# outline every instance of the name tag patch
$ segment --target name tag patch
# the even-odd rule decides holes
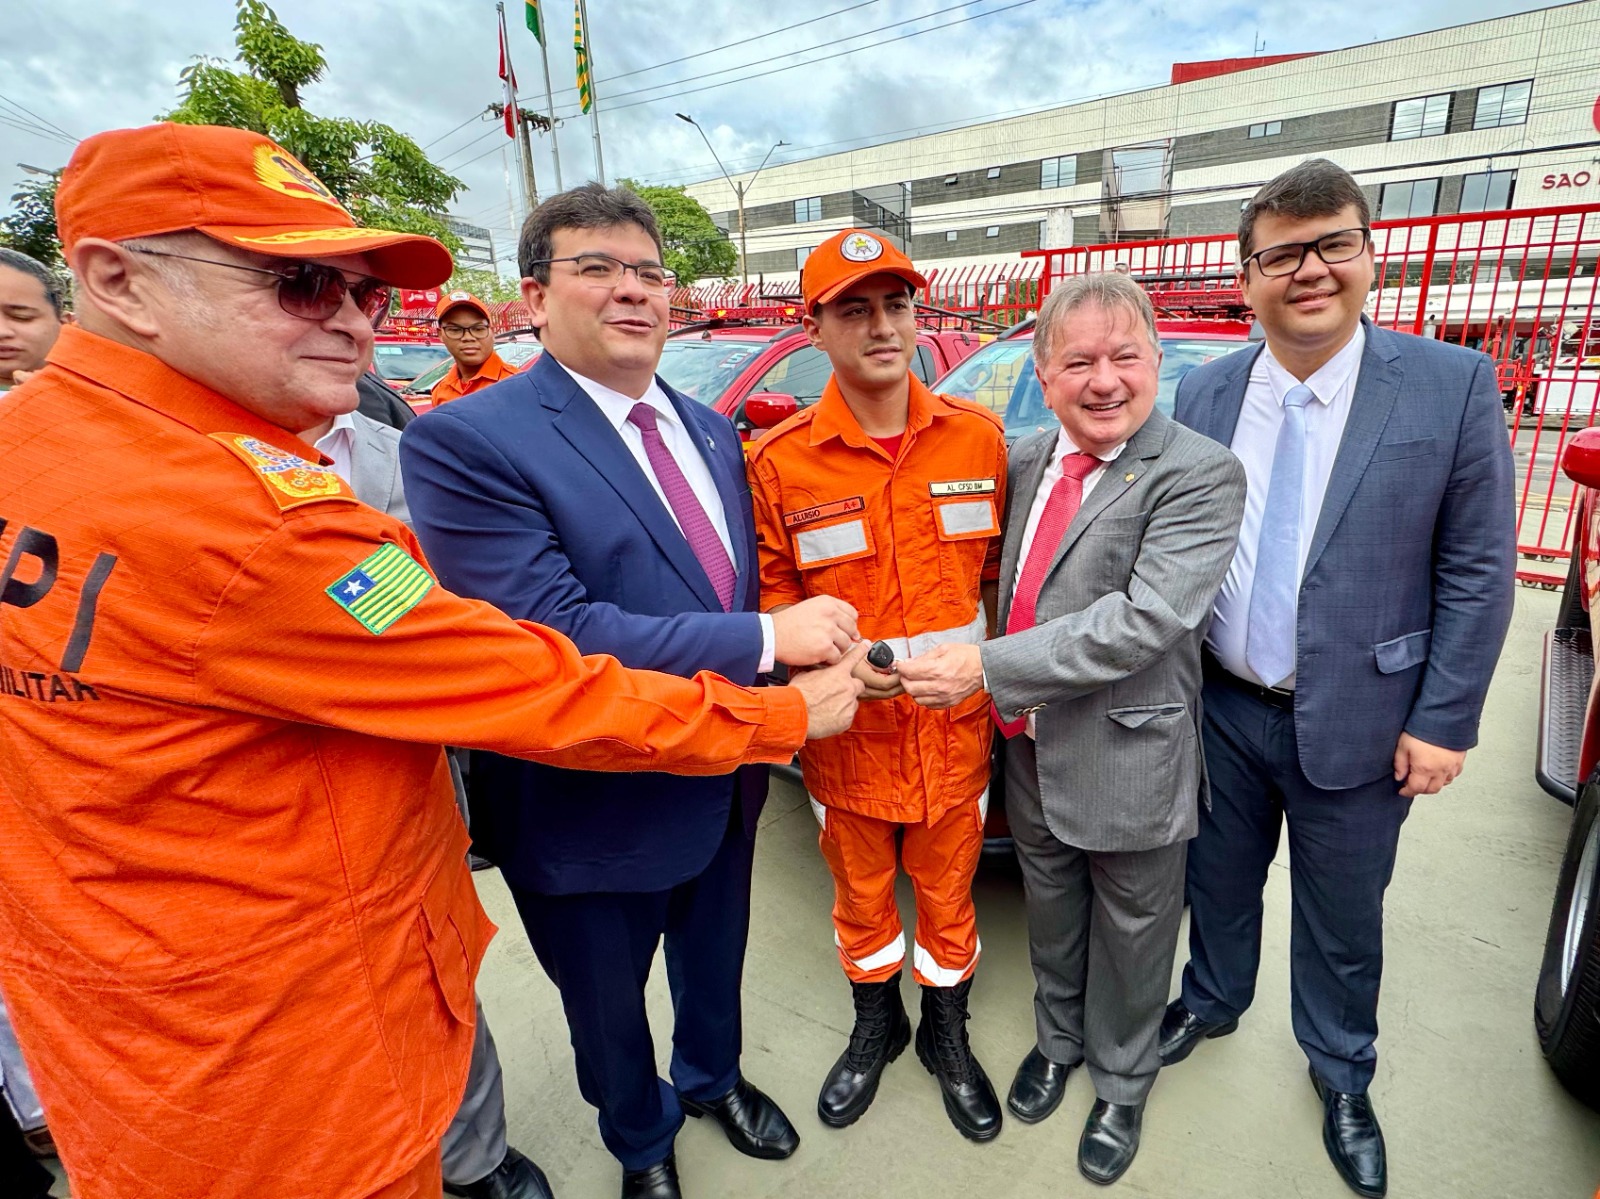
[[[952,502],[936,506],[942,531],[946,537],[983,533],[997,533],[993,500],[983,499],[974,501]]]
[[[941,497],[964,495],[994,494],[997,490],[995,478],[974,479],[933,482],[929,484],[930,496]]]
[[[794,528],[832,517],[847,515],[864,510],[864,498],[859,496],[834,501],[784,514],[782,518],[785,528]]]
[[[387,543],[327,588],[326,594],[373,635],[381,635],[401,617],[418,605],[434,585],[432,577],[416,560],[394,543]]]

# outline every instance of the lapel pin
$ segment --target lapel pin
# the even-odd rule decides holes
[[[1131,482],[1135,480],[1135,473],[1130,472],[1125,475],[1125,482]]]

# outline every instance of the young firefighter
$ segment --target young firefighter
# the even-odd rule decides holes
[[[757,445],[750,462],[764,610],[775,611],[813,596],[832,595],[855,606],[862,637],[890,642],[898,660],[948,642],[981,643],[991,627],[1007,466],[1002,425],[980,406],[934,394],[908,371],[916,346],[914,294],[926,281],[901,252],[871,233],[848,229],[819,246],[807,260],[802,278],[804,325],[814,345],[828,354],[834,372],[819,402],[777,427]],[[947,1113],[963,1136],[991,1140],[1001,1129],[1001,1112],[994,1090],[967,1043],[968,993],[980,949],[970,888],[981,848],[990,769],[991,724],[985,692],[947,711],[927,711],[905,696],[894,673],[876,673],[863,661],[857,672],[869,688],[850,731],[801,755],[805,782],[821,825],[820,846],[835,880],[834,934],[853,995],[856,1021],[847,1048],[825,1080],[817,1105],[820,1119],[834,1128],[851,1124],[871,1105],[883,1070],[911,1040],[899,984],[906,947],[894,894],[897,832],[917,901],[912,967],[923,994],[916,1053],[940,1084]]]

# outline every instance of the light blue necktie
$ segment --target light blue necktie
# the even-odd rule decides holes
[[[1302,384],[1292,387],[1284,397],[1283,421],[1276,441],[1269,487],[1258,541],[1247,629],[1246,662],[1265,685],[1276,686],[1295,671],[1297,595],[1299,587],[1301,513],[1306,456],[1305,404],[1316,398],[1310,388]]]

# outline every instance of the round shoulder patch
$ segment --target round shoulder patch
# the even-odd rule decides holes
[[[840,247],[841,256],[852,262],[867,262],[875,260],[884,254],[883,244],[876,238],[864,233],[855,233],[843,240]]]

